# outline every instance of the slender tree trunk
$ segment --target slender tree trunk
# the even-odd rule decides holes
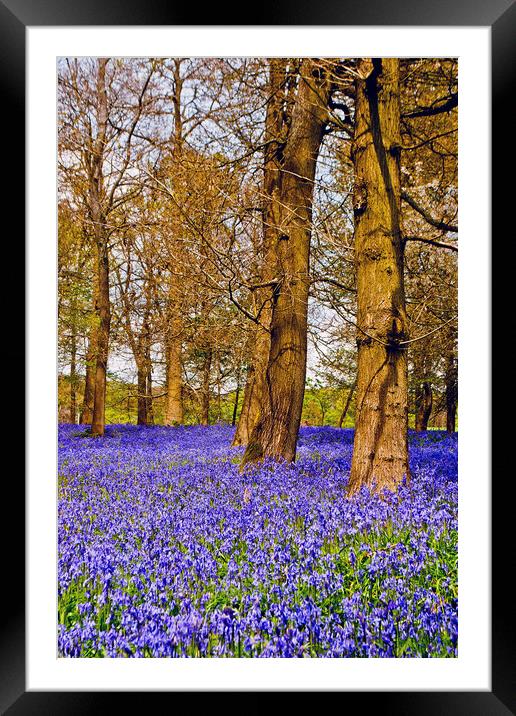
[[[146,366],[140,363],[137,369],[137,425],[147,425],[147,373]]]
[[[403,271],[403,246],[400,228],[400,119],[399,64],[397,59],[363,59],[358,62],[358,71],[363,78],[356,81],[355,130],[353,153],[355,184],[353,197],[355,222],[355,252],[357,268],[358,336],[358,359],[355,436],[348,496],[367,485],[378,491],[385,489],[396,490],[405,477],[409,477],[407,430],[408,426],[408,397],[407,352],[401,343],[406,337],[406,316]]]
[[[183,391],[182,318],[182,308],[177,276],[171,276],[171,281],[168,300],[168,321],[166,345],[167,365],[167,393],[165,409],[165,425],[181,425],[184,420]],[[181,75],[181,67],[182,59],[176,57],[173,61],[173,91],[172,95],[173,113],[173,129],[171,138],[172,150],[172,170],[178,172],[183,150],[183,119],[181,109],[181,98],[184,81]],[[171,243],[176,257],[175,261],[171,260],[171,264],[179,265],[181,261],[181,243],[177,240],[180,235],[181,223],[177,207],[171,204],[172,222],[172,230]],[[183,185],[178,178],[177,184],[180,189]]]
[[[183,410],[182,387],[182,351],[181,328],[181,321],[177,315],[172,317],[169,322],[170,335],[168,339],[167,391],[165,418],[165,424],[170,425],[179,425],[183,423],[184,417]],[[173,313],[177,306],[172,307]]]
[[[254,382],[254,366],[252,363],[247,370],[247,376],[244,390],[244,394],[241,411],[232,444],[232,446],[247,445],[251,422],[250,414],[251,404],[251,398]]]
[[[352,385],[348,393],[345,405],[339,419],[339,428],[342,428],[344,422],[352,400],[356,385],[356,380]]]
[[[70,357],[70,422],[74,424],[76,423],[77,415],[77,340],[76,317],[76,313],[77,307],[75,298],[72,298],[71,307],[72,318],[71,323],[71,334]]]
[[[111,314],[110,309],[109,286],[109,258],[108,237],[106,229],[106,222],[102,205],[103,189],[103,162],[108,116],[106,80],[105,74],[107,62],[107,58],[99,58],[98,63],[97,86],[97,114],[98,130],[92,157],[92,173],[90,185],[90,206],[97,252],[98,290],[98,313],[99,323],[97,337],[97,351],[95,373],[95,382],[93,412],[91,430],[92,436],[103,436],[105,429],[105,413],[107,370]]]
[[[277,282],[274,286],[270,330],[270,348],[266,373],[266,400],[259,418],[252,430],[242,464],[270,457],[293,461],[295,457],[305,387],[307,340],[307,316],[309,281],[309,263],[313,193],[316,164],[327,116],[330,84],[320,64],[307,58],[301,65],[299,87],[284,155],[276,201],[273,196],[275,270]]]
[[[147,425],[154,425],[153,394],[152,371],[152,365],[149,346],[147,344],[146,351],[146,407]]]
[[[432,389],[430,383],[425,380],[422,384],[418,385],[416,396],[416,404],[415,427],[415,431],[426,431],[428,427],[428,423],[430,416],[433,402]]]
[[[93,283],[93,313],[96,320],[90,325],[85,360],[85,380],[83,401],[79,420],[80,424],[91,424],[93,415],[94,385],[95,370],[97,350],[97,332],[98,326],[96,321],[97,315],[96,315],[98,299],[98,272],[95,268]]]
[[[86,361],[85,380],[83,401],[79,420],[80,424],[91,424],[93,413],[94,379],[94,364],[96,352],[92,334],[94,329],[91,329],[86,354]]]
[[[95,381],[94,400],[91,433],[95,436],[103,436],[105,431],[105,416],[108,354],[109,350],[110,322],[111,317],[109,293],[109,262],[107,241],[104,241],[100,247],[100,255],[98,260],[99,268],[99,300],[98,313],[100,321],[97,337],[97,356],[95,374]]]
[[[202,388],[201,419],[201,424],[206,426],[209,425],[210,392],[210,377],[212,357],[212,348],[206,349],[203,367]]]
[[[222,412],[221,394],[222,380],[221,362],[220,355],[220,351],[216,351],[217,361],[217,422],[221,422]]]
[[[152,367],[150,352],[151,338],[149,319],[151,305],[150,290],[147,283],[146,290],[146,305],[144,313],[140,332],[136,341],[131,337],[131,342],[133,349],[133,353],[137,367],[137,425],[147,425],[153,422],[152,411],[152,381],[151,377]],[[127,327],[128,325],[128,335],[132,336],[128,313]]]
[[[237,414],[238,410],[238,404],[240,393],[240,387],[241,367],[239,366],[237,373],[237,381],[235,395],[232,417],[232,426],[236,425]]]
[[[274,254],[274,243],[277,235],[278,211],[277,203],[284,146],[285,125],[284,104],[285,98],[286,60],[279,58],[269,59],[269,94],[266,113],[262,218],[262,243],[260,251],[259,283],[265,283],[272,280],[275,269]],[[242,409],[233,441],[234,446],[247,445],[252,430],[260,418],[268,401],[266,375],[270,349],[270,327],[272,315],[273,287],[264,287],[255,291],[254,298],[256,311],[259,316],[259,322],[254,331],[254,345],[251,368],[248,372]]]
[[[264,403],[267,399],[266,386],[266,373],[270,348],[270,335],[265,325],[270,324],[271,306],[264,306],[261,317],[261,322],[264,327],[258,326],[254,331],[254,339],[253,362],[248,372],[244,395],[244,399],[236,432],[232,442],[232,446],[247,445],[252,430],[258,421],[264,409]]]
[[[457,364],[455,356],[451,353],[450,353],[447,360],[446,375],[446,428],[447,432],[451,433],[455,432],[456,426],[457,400],[458,391],[457,388]]]
[[[72,328],[71,345],[70,377],[70,422],[76,423],[77,407],[76,393],[77,383],[76,360],[77,347],[76,342],[77,342],[76,335],[75,318],[73,318]]]

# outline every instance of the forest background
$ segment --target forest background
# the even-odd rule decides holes
[[[106,423],[238,423],[249,378],[265,285],[260,248],[265,200],[263,174],[271,144],[266,135],[267,107],[271,105],[270,62],[264,58],[107,60],[102,68],[100,60],[67,58],[59,62],[59,420],[66,422],[91,421],[93,377],[101,321],[99,295],[99,247],[94,210],[102,212],[105,257],[110,267],[108,279],[110,315],[105,412]],[[409,346],[409,427],[457,429],[457,61],[452,59],[408,59],[400,60],[402,221]],[[301,424],[353,426],[355,417],[356,355],[356,268],[353,240],[354,208],[353,204],[352,131],[357,60],[320,60],[335,73],[314,182],[308,322],[308,374],[303,401]],[[302,58],[284,61],[283,110],[287,117],[295,101]],[[100,178],[95,163],[99,151],[99,123],[105,123]]]

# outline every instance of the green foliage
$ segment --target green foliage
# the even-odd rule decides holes
[[[302,417],[302,424],[319,426],[323,425],[338,426],[349,392],[350,388],[344,388],[339,385],[323,385],[320,381],[308,379],[304,397]],[[342,427],[353,427],[354,423],[354,398],[352,400]]]

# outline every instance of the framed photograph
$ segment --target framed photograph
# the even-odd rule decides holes
[[[508,400],[509,359],[502,348],[491,342],[491,310],[495,328],[503,319],[510,261],[504,261],[491,288],[490,268],[502,222],[511,204],[502,170],[511,161],[507,110],[514,86],[514,40],[516,24],[514,5],[507,1],[484,7],[372,2],[361,6],[344,3],[316,8],[276,6],[269,17],[261,7],[252,22],[234,26],[210,9],[203,18],[207,25],[190,25],[194,13],[166,8],[159,3],[119,7],[112,3],[67,4],[59,1],[36,7],[26,0],[1,0],[0,29],[3,50],[2,77],[7,187],[6,210],[15,228],[8,231],[9,269],[25,265],[26,333],[22,311],[6,310],[7,358],[10,431],[21,434],[21,421],[26,421],[26,484],[15,470],[6,467],[5,525],[6,563],[11,604],[2,617],[0,706],[8,713],[87,713],[127,690],[134,708],[157,692],[346,691],[345,698],[364,699],[396,714],[428,713],[501,714],[516,713],[514,641],[506,582],[513,538],[508,532],[510,501],[504,492],[510,477],[500,457],[510,444],[508,426],[490,422],[504,406],[491,407],[491,395]],[[433,220],[453,232],[455,222],[459,224],[459,396],[459,609],[458,646],[450,658],[379,658],[149,659],[87,658],[85,652],[64,654],[57,648],[57,344],[57,134],[61,107],[57,102],[59,64],[66,58],[294,58],[456,58],[458,62],[459,221]],[[23,347],[26,355],[26,405],[19,392]],[[335,104],[338,122],[347,121]],[[25,215],[26,243],[20,236]],[[13,302],[18,309],[24,302],[14,295]],[[171,192],[157,180],[156,189]],[[206,183],[206,167],[198,170]],[[491,378],[491,362],[498,364]],[[497,181],[491,194],[491,177]]]

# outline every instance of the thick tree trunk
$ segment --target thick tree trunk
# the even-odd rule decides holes
[[[212,358],[212,349],[208,348],[205,352],[203,367],[202,380],[201,405],[201,424],[206,426],[209,425],[210,394],[210,377]]]
[[[259,251],[259,283],[266,283],[272,280],[275,269],[274,252],[274,243],[277,235],[278,211],[277,203],[280,179],[280,172],[283,156],[285,128],[285,98],[286,60],[279,58],[269,59],[269,94],[266,113],[263,187],[262,228],[262,244]],[[259,322],[254,331],[254,346],[252,360],[252,366],[248,372],[241,414],[232,445],[248,445],[249,436],[260,418],[268,399],[266,380],[266,374],[270,349],[270,329],[272,314],[273,291],[271,286],[257,289],[254,295],[255,308],[259,316]]]
[[[446,430],[450,433],[455,432],[456,426],[457,401],[458,391],[457,386],[458,382],[457,373],[457,362],[454,355],[450,354],[447,359],[446,376]]]
[[[417,387],[416,399],[415,430],[420,432],[422,431],[426,431],[428,427],[428,422],[431,414],[433,401],[432,390],[430,383],[425,381]]]
[[[407,353],[402,342],[406,339],[406,316],[403,271],[403,246],[400,228],[400,119],[399,68],[397,59],[363,59],[358,62],[358,70],[363,79],[356,81],[355,128],[353,158],[355,171],[354,204],[355,228],[355,252],[357,268],[358,333],[357,338],[358,350],[355,438],[348,494],[352,495],[366,484],[378,491],[385,489],[396,490],[405,477],[409,477],[407,433],[408,423],[408,398]]]
[[[319,63],[307,58],[301,65],[298,94],[292,116],[279,183],[272,205],[274,235],[275,278],[270,329],[270,348],[265,378],[266,400],[258,420],[252,430],[242,464],[270,457],[294,461],[303,402],[306,370],[308,293],[309,289],[309,262],[313,192],[316,164],[327,116],[330,83]]]
[[[344,408],[340,416],[339,421],[339,428],[342,428],[344,422],[351,403],[352,399],[356,386],[356,380],[349,390]]]
[[[90,206],[97,251],[98,293],[98,314],[99,322],[96,345],[97,351],[95,373],[95,381],[93,411],[91,430],[92,436],[103,436],[105,429],[105,413],[107,368],[111,317],[109,291],[109,255],[108,238],[104,213],[102,206],[103,186],[103,162],[108,116],[106,79],[105,75],[107,62],[107,58],[99,58],[98,63],[97,88],[97,99],[98,105],[97,112],[98,132],[92,156],[92,172],[90,184]]]

